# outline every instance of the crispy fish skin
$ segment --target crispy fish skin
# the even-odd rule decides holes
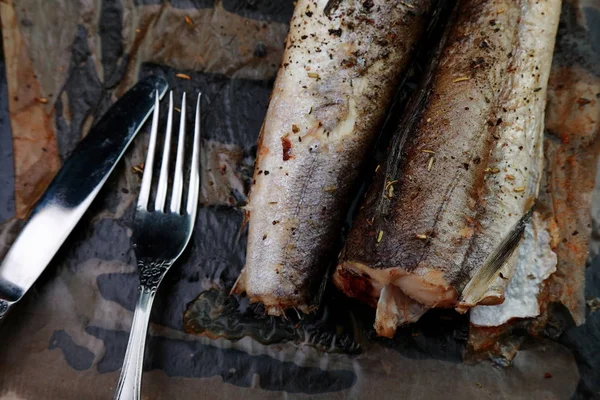
[[[264,124],[259,139],[253,184],[246,209],[249,214],[249,230],[246,264],[232,292],[246,292],[252,301],[263,302],[268,313],[277,315],[290,307],[309,313],[316,306],[319,291],[325,281],[324,276],[334,248],[363,162],[384,119],[386,110],[408,66],[417,42],[424,32],[434,5],[435,0],[416,0],[403,2],[338,0],[299,0],[292,18],[283,59],[275,84]]]
[[[400,126],[385,163],[379,170],[349,234],[333,279],[336,285],[344,291],[343,276],[353,273],[364,277],[374,287],[397,286],[414,301],[429,307],[457,307],[461,311],[480,302],[502,301],[495,279],[502,260],[509,259],[520,238],[520,234],[538,191],[543,161],[542,144],[545,93],[560,10],[560,0],[535,1],[470,0],[460,2],[439,60],[423,97],[421,109]],[[378,303],[378,315],[380,307],[388,314],[390,307]]]

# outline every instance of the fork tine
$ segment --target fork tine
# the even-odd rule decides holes
[[[171,90],[169,97],[169,105],[167,122],[161,167],[156,199],[155,206],[155,211],[164,211],[167,191],[168,171],[171,137],[173,114],[173,93]]]
[[[200,92],[197,99],[194,128],[193,149],[190,172],[189,191],[187,205],[186,209],[188,214],[194,215],[196,213],[199,194],[200,168],[199,164],[200,138],[200,128],[201,98],[201,94]]]
[[[137,209],[147,209],[148,200],[151,187],[152,176],[157,134],[159,114],[159,103],[160,95],[157,89],[156,91],[155,96],[155,102],[150,137],[146,160],[144,165],[144,169],[140,191],[138,198]]]
[[[173,184],[171,203],[170,207],[170,211],[179,214],[181,203],[183,184],[183,168],[184,148],[185,126],[186,104],[186,94],[184,91],[182,98],[182,102],[180,116],[180,124],[178,140],[176,164],[175,169],[175,174]]]

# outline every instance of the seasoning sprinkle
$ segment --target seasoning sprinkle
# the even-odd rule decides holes
[[[181,109],[176,107],[174,107],[175,110],[179,112],[181,112]]]
[[[132,167],[132,170],[136,173],[142,174],[143,172],[144,167],[144,163],[141,163]]]
[[[333,192],[337,190],[337,187],[335,186],[328,186],[324,188],[323,191],[328,192]]]
[[[514,192],[523,192],[525,189],[525,187],[521,186],[522,187],[518,187],[514,188]]]
[[[405,6],[405,7],[413,9],[414,7],[415,6],[406,3],[402,1],[399,3]]]
[[[378,233],[376,241],[378,242],[376,243],[380,243],[382,240],[383,236],[383,232],[381,229]]]
[[[385,190],[388,190],[389,187],[395,183],[399,182],[396,180],[391,180],[393,181],[389,181],[386,183]]]
[[[46,98],[42,97],[41,97],[37,99],[39,103],[45,104],[49,102],[48,101]]]
[[[425,234],[417,234],[414,236],[418,239],[423,240],[425,240],[429,237]]]
[[[178,78],[189,80],[191,79],[189,75],[181,73],[177,73],[179,74],[174,75]]]
[[[434,157],[430,157],[427,165],[427,170],[430,171],[431,171],[434,163],[434,159],[435,159]]]
[[[292,132],[294,133],[298,133],[300,129],[299,128],[297,125],[293,124],[292,125]]]
[[[189,25],[193,25],[193,23],[192,19],[188,16],[186,15],[184,18],[186,23]]]
[[[309,72],[308,75],[308,77],[312,78],[317,79],[319,78],[319,74],[314,72]]]
[[[489,173],[495,174],[500,172],[500,170],[499,169],[494,167],[495,168],[486,168],[484,171],[484,172]]]
[[[461,82],[462,81],[466,81],[470,79],[469,77],[465,76],[461,77],[460,77],[453,80],[453,83]]]
[[[424,153],[435,154],[435,152],[433,150],[423,149],[420,151]]]
[[[380,165],[378,164],[375,170],[375,172],[378,172],[379,168],[380,170]]]
[[[507,174],[505,177],[505,179],[510,180],[515,180],[515,176],[510,174]]]

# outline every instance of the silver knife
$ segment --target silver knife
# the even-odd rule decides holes
[[[78,145],[73,153],[65,162],[32,211],[18,236],[0,266],[0,322],[40,276],[94,199],[121,157],[152,111],[154,106],[156,91],[162,97],[169,86],[163,78],[151,76],[143,79],[121,97],[102,117]]]

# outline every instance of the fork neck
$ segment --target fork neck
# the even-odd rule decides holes
[[[164,260],[146,260],[142,259],[138,261],[138,266],[140,273],[139,277],[140,281],[140,290],[146,290],[154,292],[156,291],[159,285],[172,263]]]

